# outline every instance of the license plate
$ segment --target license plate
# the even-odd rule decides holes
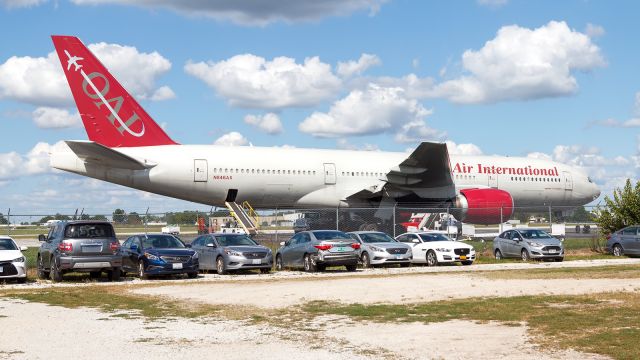
[[[81,246],[83,254],[84,253],[97,253],[102,251],[102,245],[100,244],[96,244],[94,245],[83,245]]]
[[[261,259],[253,259],[252,262],[252,264],[261,264]]]
[[[402,259],[402,255],[396,255],[395,258],[398,259]]]
[[[183,269],[183,264],[181,263],[173,263],[172,266],[173,269]]]
[[[336,247],[335,250],[337,252],[344,252],[348,251],[348,248],[344,247]]]
[[[460,256],[460,260],[466,260],[467,258],[467,256]]]
[[[556,253],[556,250],[554,249],[549,249],[548,252],[551,253]]]

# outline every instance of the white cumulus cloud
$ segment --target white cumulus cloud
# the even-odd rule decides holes
[[[343,77],[350,77],[354,75],[360,75],[369,68],[373,66],[381,65],[381,60],[375,55],[365,53],[356,61],[339,62],[337,68],[337,74]]]
[[[7,153],[0,153],[0,180],[14,179],[21,176],[42,174],[53,171],[49,164],[49,155],[51,152],[64,151],[65,147],[69,151],[68,147],[65,142],[61,141],[53,145],[43,142],[38,143],[26,154],[20,154],[14,151]]]
[[[533,30],[515,25],[505,26],[500,29],[495,38],[487,42],[480,50],[466,50],[462,57],[463,76],[431,86],[431,80],[414,84],[421,86],[414,91],[428,97],[445,98],[457,103],[489,103],[513,100],[524,100],[571,95],[577,91],[578,85],[574,73],[578,71],[587,72],[606,65],[605,61],[598,46],[594,44],[589,36],[571,29],[565,22],[552,21],[547,24]]]
[[[286,57],[277,57],[270,61],[264,58],[250,54],[235,56],[226,60],[215,62],[188,62],[185,66],[185,72],[203,81],[219,95],[228,100],[230,105],[251,108],[276,109],[291,107],[299,107],[312,106],[332,97],[340,90],[343,81],[334,75],[330,65],[322,62],[318,57],[306,58],[302,64],[295,63],[295,59]]]
[[[405,91],[401,88],[395,87],[384,87],[374,84],[370,84],[365,90],[353,90],[344,98],[335,102],[327,113],[315,112],[299,124],[299,130],[317,137],[335,137],[367,135],[386,133],[398,133],[396,140],[402,142],[413,141],[418,138],[425,140],[438,138],[438,132],[428,128],[424,122],[424,118],[431,114],[431,110],[424,108],[417,100],[407,98]]]
[[[165,0],[147,0],[143,1],[129,0],[71,0],[74,4],[83,5],[116,4],[141,6],[153,9],[158,8],[164,8],[188,15],[205,17],[220,21],[230,21],[237,24],[252,26],[263,26],[276,22],[285,22],[316,21],[329,16],[345,16],[357,11],[368,11],[371,16],[379,12],[380,6],[387,0],[318,0],[310,1],[290,0],[268,1],[240,0],[229,1],[225,0],[183,0],[179,1]]]
[[[18,8],[31,7],[40,5],[47,2],[49,0],[1,0],[0,2],[5,8],[9,9]]]
[[[246,123],[256,127],[264,132],[272,135],[279,134],[283,132],[283,126],[278,115],[274,113],[268,113],[264,115],[249,115],[245,116],[244,121]]]
[[[77,111],[72,115],[68,110],[64,109],[48,107],[39,107],[33,111],[32,116],[35,123],[39,128],[62,128],[77,127],[82,125],[79,113]]]
[[[238,132],[233,131],[223,135],[216,140],[215,139],[214,145],[229,146],[240,146],[247,145],[249,142],[243,135]]]
[[[482,155],[483,153],[481,149],[477,145],[470,143],[458,144],[452,141],[448,140],[444,142],[446,143],[449,154],[460,155]]]
[[[55,52],[51,52],[45,57],[13,56],[0,65],[0,99],[9,99],[38,106],[67,106],[73,104],[72,97],[58,57]],[[157,52],[148,53],[140,52],[134,47],[115,44],[99,43],[87,46],[133,96],[142,99],[148,98],[162,100],[175,96],[170,88],[164,86],[157,89],[155,84],[158,78],[171,69],[171,63]]]
[[[590,23],[588,23],[585,29],[585,33],[590,37],[593,38],[603,36],[605,33],[605,29],[601,26]]]

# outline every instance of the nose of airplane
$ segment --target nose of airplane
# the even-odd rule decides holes
[[[593,184],[593,190],[592,192],[593,196],[593,200],[595,200],[600,196],[601,192],[597,185]]]

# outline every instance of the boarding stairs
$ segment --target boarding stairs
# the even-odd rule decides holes
[[[225,202],[226,207],[229,209],[230,213],[238,222],[247,234],[252,235],[257,234],[258,230],[259,218],[257,214],[249,204],[246,200],[241,206],[235,202]]]

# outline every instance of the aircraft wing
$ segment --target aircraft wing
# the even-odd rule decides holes
[[[422,142],[406,159],[389,171],[382,180],[385,186],[374,186],[368,189],[364,189],[348,197],[348,199],[382,197],[399,197],[414,194],[422,198],[437,199],[447,199],[455,196],[455,188],[452,176],[448,151],[446,145],[441,143]]]
[[[134,170],[141,170],[150,168],[156,165],[155,163],[151,163],[133,158],[120,152],[92,141],[65,141],[71,150],[81,159],[87,163],[110,167]]]

